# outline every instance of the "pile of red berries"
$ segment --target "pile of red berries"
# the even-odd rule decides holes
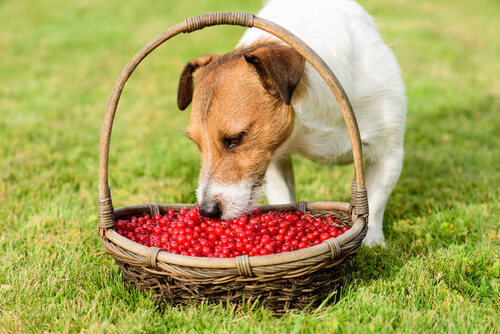
[[[174,210],[170,210],[163,216],[159,214],[154,216],[132,217],[128,220],[117,220],[116,229],[119,234],[133,241],[149,247],[154,246],[171,253],[189,256],[229,258],[244,255],[255,256],[281,253],[309,247],[319,244],[325,240],[339,235],[349,230],[349,226],[342,226],[331,215],[325,218],[308,216],[300,211],[288,212],[280,212],[272,211],[264,214],[258,209],[248,215],[228,221],[200,216],[197,206],[189,210],[181,209],[177,214]]]

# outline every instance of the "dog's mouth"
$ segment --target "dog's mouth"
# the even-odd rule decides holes
[[[253,184],[250,188],[249,195],[246,201],[243,202],[236,200],[229,199],[228,201],[221,201],[222,206],[221,210],[222,212],[221,219],[226,220],[230,220],[241,216],[249,213],[255,209],[257,201],[259,197],[260,190],[260,186],[257,184]]]

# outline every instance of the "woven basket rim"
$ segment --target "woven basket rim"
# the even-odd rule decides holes
[[[303,249],[277,254],[248,257],[249,263],[252,268],[259,267],[263,267],[299,261],[312,258],[327,253],[332,253],[332,248],[328,243],[324,242],[323,243]],[[238,268],[238,257],[232,258],[219,258],[197,257],[175,254],[160,250],[156,256],[155,260],[160,262],[187,267],[204,268]],[[147,257],[151,247],[144,246],[118,234],[114,229],[108,229],[104,232],[104,236],[116,246],[140,256]],[[366,224],[363,217],[357,217],[350,229],[344,233],[335,238],[331,238],[329,242],[338,243],[339,248],[357,237],[362,231]],[[128,206],[115,209],[116,219],[120,218],[119,214],[127,209],[134,208],[138,210],[148,207],[145,205],[138,205],[134,206]],[[193,206],[195,204],[182,204],[176,203],[172,206],[179,207]],[[346,204],[348,207],[348,203],[336,202],[330,202],[335,206]],[[317,202],[323,206],[329,202]],[[265,206],[266,210],[274,206]],[[169,204],[161,204],[164,206],[169,206]],[[314,206],[314,202],[310,203]],[[335,257],[333,253],[331,257]]]

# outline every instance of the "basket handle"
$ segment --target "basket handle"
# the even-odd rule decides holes
[[[180,23],[161,33],[140,50],[125,67],[115,83],[108,102],[103,123],[100,142],[99,169],[99,228],[105,228],[114,226],[114,217],[108,179],[109,152],[112,127],[119,99],[125,84],[139,64],[145,57],[160,45],[180,33],[190,33],[213,25],[237,25],[245,27],[254,27],[270,33],[284,41],[302,55],[319,73],[328,85],[337,101],[342,113],[349,133],[353,154],[355,174],[352,190],[352,206],[356,208],[356,214],[367,217],[368,211],[364,175],[361,140],[359,130],[353,110],[349,100],[339,81],[331,70],[315,51],[286,29],[272,22],[249,13],[227,12],[218,12],[187,18],[184,22]]]

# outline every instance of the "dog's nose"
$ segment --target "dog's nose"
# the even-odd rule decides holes
[[[210,218],[219,218],[221,214],[220,206],[216,203],[204,203],[200,205],[199,209],[199,213],[203,216]]]

